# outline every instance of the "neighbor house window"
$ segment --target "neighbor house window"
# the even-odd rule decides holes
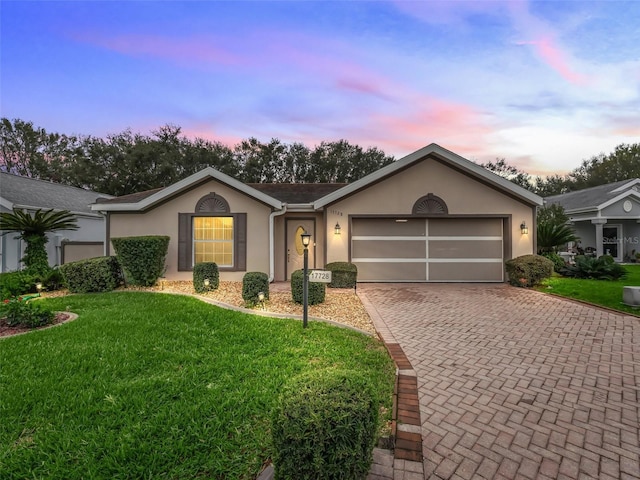
[[[193,263],[214,262],[220,267],[233,267],[234,263],[234,220],[233,216],[217,217],[210,216],[204,217],[193,216]]]

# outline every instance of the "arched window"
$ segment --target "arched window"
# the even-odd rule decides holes
[[[445,202],[439,197],[431,193],[429,193],[416,201],[414,205],[412,210],[412,214],[416,215],[435,214],[443,214],[443,215],[448,213],[448,208]]]

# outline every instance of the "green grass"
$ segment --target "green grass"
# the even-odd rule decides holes
[[[622,298],[623,286],[640,286],[640,265],[624,265],[627,272],[626,278],[614,281],[586,279],[578,279],[555,276],[544,281],[539,290],[592,303],[598,305],[633,314],[640,315],[640,310],[622,304]]]
[[[138,292],[117,292],[108,294],[78,295],[42,300],[56,310],[69,310],[80,314],[77,320],[54,328],[0,340],[0,470],[3,478],[84,478],[253,479],[271,454],[269,418],[282,386],[294,376],[312,369],[339,367],[365,372],[390,410],[394,367],[380,341],[358,333],[313,321],[305,331],[299,321],[265,318],[220,309],[188,297]]]

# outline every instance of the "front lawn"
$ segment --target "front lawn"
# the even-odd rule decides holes
[[[585,279],[579,279],[555,276],[544,281],[540,290],[571,298],[585,301],[610,308],[637,315],[640,315],[640,310],[632,308],[622,304],[622,298],[623,286],[640,286],[640,265],[624,265],[627,272],[626,278],[614,281]]]
[[[304,331],[299,321],[264,318],[221,309],[189,297],[139,292],[119,292],[106,294],[76,295],[42,300],[55,309],[77,312],[80,318],[61,326],[0,340],[0,470],[3,478],[153,478],[184,479],[189,478],[254,479],[271,454],[269,418],[283,384],[300,373],[321,368],[348,368],[367,373],[386,407],[390,410],[395,368],[380,341],[349,330],[314,322]]]

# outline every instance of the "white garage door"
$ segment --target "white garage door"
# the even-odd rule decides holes
[[[358,266],[358,281],[403,282],[502,282],[504,278],[503,222],[501,218],[440,218],[436,219],[414,218],[401,219],[385,218],[353,218],[352,223],[351,253],[352,261]]]

